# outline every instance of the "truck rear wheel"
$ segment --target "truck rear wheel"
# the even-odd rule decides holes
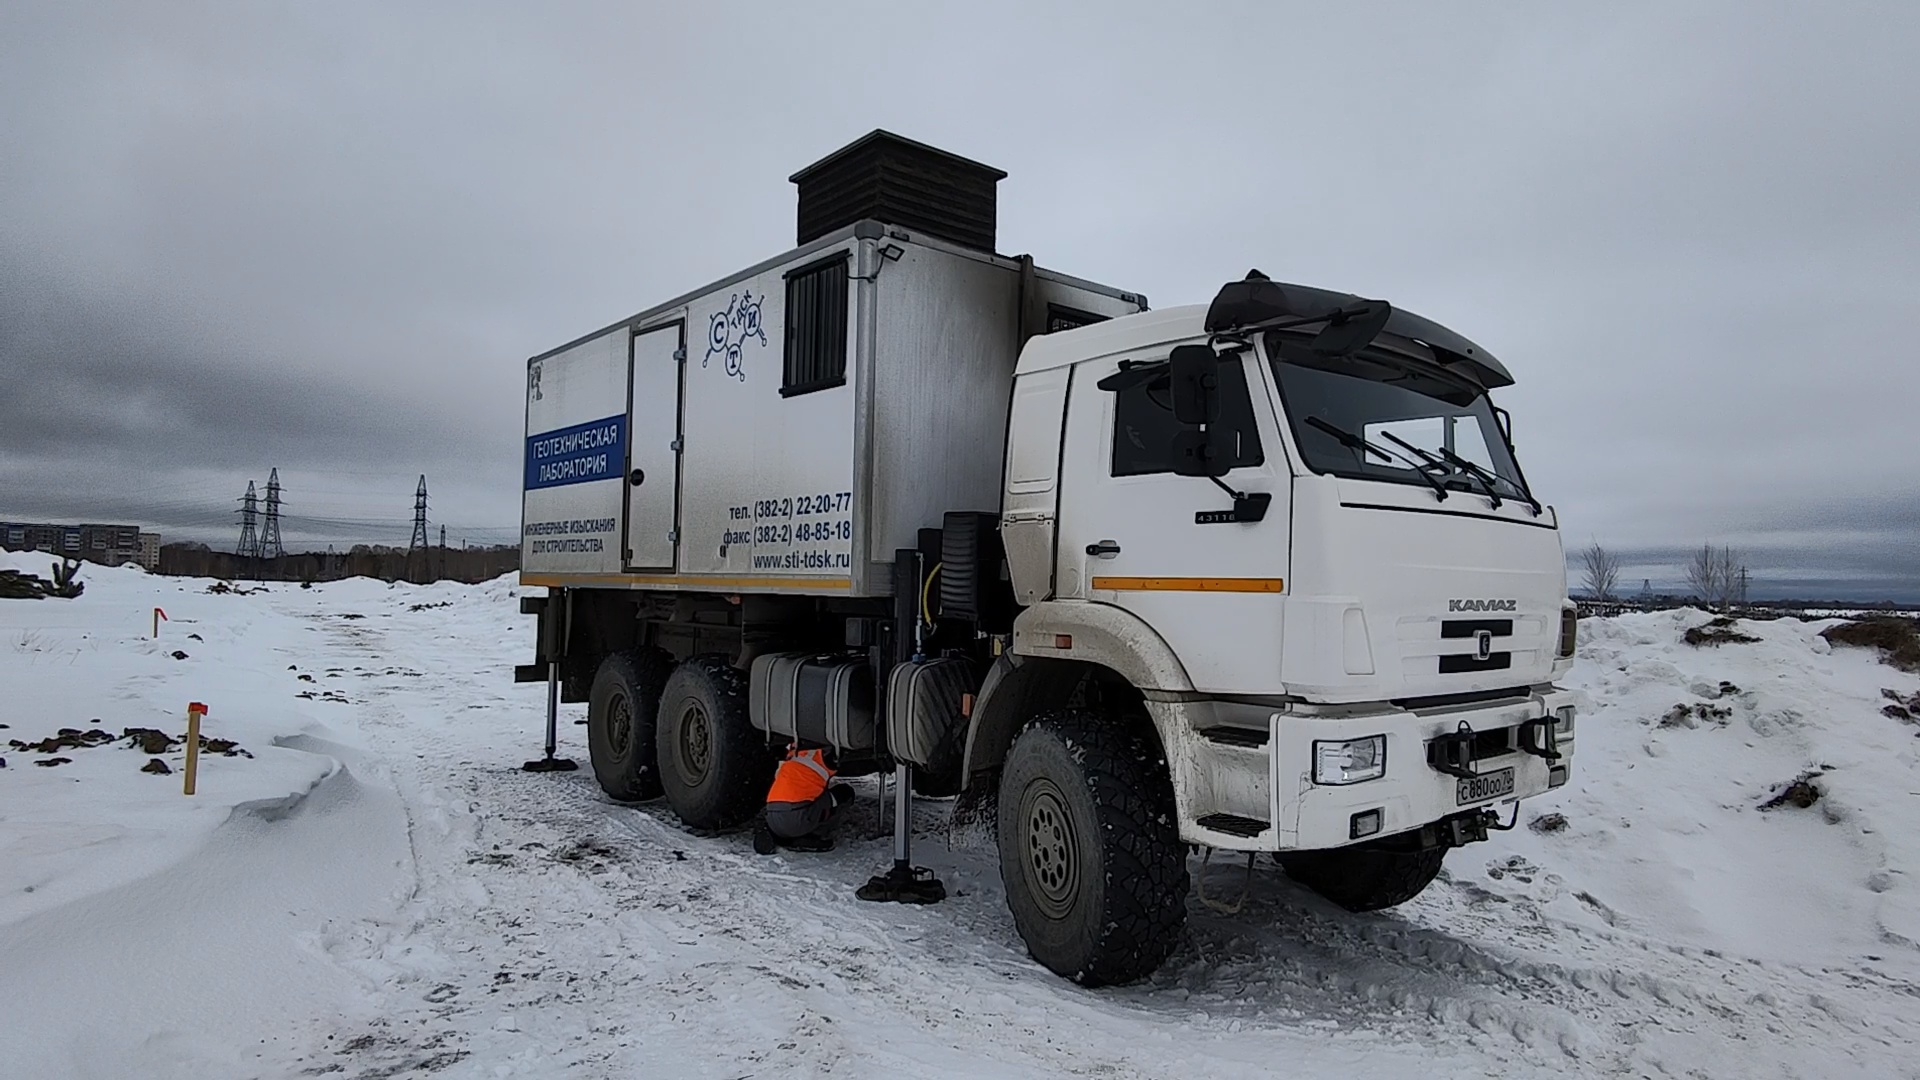
[[[1001,872],[1014,922],[1033,957],[1050,970],[1090,987],[1139,980],[1157,969],[1174,948],[1185,920],[1189,882],[1184,845],[1179,841],[1171,782],[1159,753],[1113,720],[1081,709],[1043,715],[1028,726],[1013,744],[1002,773],[997,814]]]
[[[745,677],[721,656],[695,656],[677,667],[667,681],[662,697],[656,745],[660,776],[667,800],[685,824],[696,829],[726,829],[746,822],[763,805],[775,764],[762,735],[750,726]]]
[[[1281,854],[1280,861],[1289,876],[1334,903],[1352,912],[1370,912],[1395,906],[1416,897],[1433,881],[1441,868],[1446,849],[1438,847],[1421,850],[1396,850],[1374,846]]]
[[[597,781],[608,796],[619,801],[645,801],[662,795],[655,754],[657,712],[661,695],[673,666],[668,655],[655,649],[642,649],[612,653],[600,662],[589,693],[588,738],[590,759]]]

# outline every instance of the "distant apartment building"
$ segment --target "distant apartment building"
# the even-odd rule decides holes
[[[95,524],[67,524],[0,522],[0,546],[12,551],[43,551],[58,556],[115,566],[133,562],[151,571],[157,570],[159,563],[159,534],[143,532],[135,525]]]

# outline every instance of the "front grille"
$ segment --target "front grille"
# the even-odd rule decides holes
[[[1438,657],[1438,669],[1440,674],[1449,674],[1505,670],[1511,666],[1512,656],[1511,652],[1493,652],[1484,661],[1469,654],[1445,655]]]
[[[1495,637],[1511,637],[1514,632],[1514,621],[1510,619],[1483,619],[1473,620],[1443,620],[1440,635],[1442,639],[1465,639],[1474,637],[1478,633],[1484,631]]]

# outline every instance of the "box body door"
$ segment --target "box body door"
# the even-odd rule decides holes
[[[627,417],[629,430],[625,509],[624,566],[629,571],[673,572],[676,568],[679,536],[679,495],[684,337],[682,321],[636,331],[632,336]]]

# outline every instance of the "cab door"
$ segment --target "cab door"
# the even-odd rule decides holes
[[[1074,371],[1067,409],[1055,595],[1120,606],[1136,614],[1175,649],[1196,687],[1208,691],[1278,692],[1280,633],[1289,550],[1289,479],[1266,380],[1251,352],[1223,359],[1220,375],[1221,418],[1233,466],[1220,483],[1245,494],[1266,493],[1272,497],[1260,521],[1232,521],[1233,496],[1208,479],[1174,474],[1174,442],[1179,432],[1165,378],[1115,392],[1096,386],[1124,360],[1155,362],[1168,359],[1170,343],[1145,352],[1086,362]]]
[[[683,322],[674,322],[637,332],[632,336],[628,410],[629,452],[625,484],[624,565],[628,571],[672,572],[677,566],[681,432],[684,343]]]

